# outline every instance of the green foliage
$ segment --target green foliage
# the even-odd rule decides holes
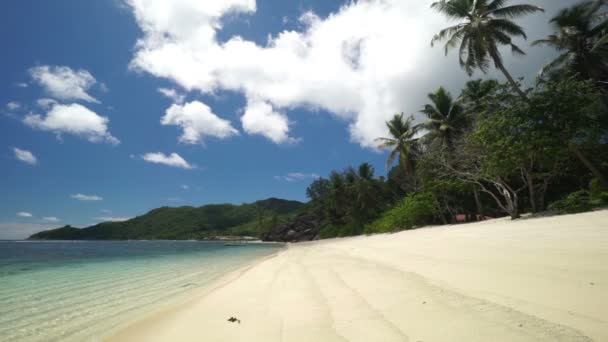
[[[436,144],[449,150],[453,149],[456,136],[461,133],[468,126],[467,117],[465,114],[463,106],[458,102],[453,100],[452,95],[441,86],[437,91],[428,95],[431,104],[426,104],[421,112],[427,116],[428,120],[420,125],[428,131],[423,140],[427,145]]]
[[[323,227],[320,232],[320,238],[323,239],[341,237],[355,236],[363,233],[363,225],[356,223],[353,222],[339,226],[333,225],[328,225]]]
[[[307,194],[311,200],[310,207],[312,212],[324,222],[327,227],[330,236],[338,236],[353,235],[347,232],[357,231],[354,227],[360,227],[376,218],[386,205],[389,198],[388,193],[384,179],[374,178],[374,169],[369,163],[362,163],[357,170],[349,168],[341,172],[334,171],[330,174],[329,179],[320,178],[314,181],[307,189]],[[341,231],[343,226],[351,227]]]
[[[590,183],[589,190],[590,200],[592,207],[598,207],[608,205],[608,191],[603,191],[602,187],[599,181],[594,178]]]
[[[608,205],[608,191],[602,191],[604,192],[600,192],[597,196],[591,197],[591,201],[590,202],[593,207],[597,207],[606,206]]]
[[[460,21],[459,23],[442,30],[434,36],[431,42],[431,46],[440,41],[446,41],[444,49],[446,54],[452,49],[459,45],[459,61],[462,68],[471,76],[476,69],[486,73],[492,64],[502,71],[520,97],[525,98],[526,96],[504,66],[499,46],[510,46],[512,53],[520,55],[526,54],[513,41],[514,37],[526,38],[526,34],[523,28],[516,24],[512,19],[536,12],[543,12],[542,8],[536,6],[523,4],[507,6],[507,0],[494,1],[452,0],[440,0],[433,3],[431,7],[451,19]]]
[[[300,202],[272,198],[243,205],[221,204],[208,205],[196,208],[187,206],[174,208],[168,207],[157,208],[144,215],[122,222],[106,222],[82,229],[67,227],[42,232],[32,235],[30,239],[101,240],[151,239],[203,239],[218,235],[253,236],[258,236],[278,221],[287,219],[303,208],[304,204]]]
[[[391,209],[386,211],[376,220],[365,227],[365,233],[383,233],[410,229],[432,223],[438,212],[434,197],[427,193],[420,193],[407,196],[404,200]]]
[[[590,198],[589,192],[582,190],[570,194],[563,199],[555,202],[549,205],[549,209],[557,212],[563,214],[569,214],[585,212],[589,211],[593,208]]]
[[[420,150],[420,146],[416,137],[419,128],[413,124],[414,119],[412,115],[405,120],[403,113],[393,115],[393,118],[385,123],[391,136],[378,138],[375,140],[379,144],[378,148],[391,149],[387,161],[386,166],[388,170],[397,157],[399,167],[404,174],[413,174],[416,160]]]
[[[608,75],[608,67],[606,60],[608,53],[608,46],[606,46],[606,27],[608,27],[608,14],[600,1],[583,1],[562,10],[550,21],[555,31],[545,39],[535,41],[532,45],[544,45],[552,48],[559,52],[558,56],[541,69],[539,76],[553,80],[559,79],[568,74],[575,73],[583,79],[605,80]]]

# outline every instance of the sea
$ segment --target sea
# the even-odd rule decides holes
[[[277,244],[251,243],[233,246],[218,242],[182,241],[12,241],[0,241],[0,341],[96,341],[101,340],[125,325],[150,313],[170,307],[199,294],[214,281],[230,272],[235,271],[276,252],[284,246]]]

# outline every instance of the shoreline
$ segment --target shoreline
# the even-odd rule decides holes
[[[152,307],[144,314],[131,317],[126,321],[109,329],[104,335],[99,337],[99,340],[106,341],[113,338],[122,332],[132,328],[143,322],[153,322],[158,319],[163,319],[169,315],[173,314],[193,304],[210,293],[237,279],[248,270],[254,267],[265,260],[272,258],[285,249],[285,246],[271,254],[254,260],[246,264],[224,274],[211,281],[208,285],[198,289],[191,293],[184,295],[180,298],[175,300],[170,304],[157,307]],[[206,241],[209,242],[220,242],[218,241]],[[199,242],[207,242],[205,241],[196,241]]]
[[[144,317],[107,337],[109,341],[145,340],[152,341],[190,340],[225,341],[375,341],[446,341],[459,340],[528,341],[532,340],[587,341],[608,339],[608,219],[608,210],[596,212],[513,221],[502,219],[461,225],[432,227],[397,233],[326,240],[288,245],[276,253],[220,278],[198,295],[172,308]],[[240,318],[241,324],[227,322],[228,317]]]

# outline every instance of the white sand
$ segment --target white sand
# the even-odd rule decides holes
[[[608,210],[591,213],[511,222],[503,219],[473,224],[422,229],[394,234],[351,238],[292,245],[286,250],[218,283],[215,289],[188,304],[144,320],[120,332],[113,341],[304,341],[422,341],[608,341]],[[226,322],[230,316],[240,318],[241,324]]]

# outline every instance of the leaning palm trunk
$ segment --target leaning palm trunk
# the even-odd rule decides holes
[[[571,144],[570,148],[573,153],[589,170],[600,183],[603,189],[608,189],[608,181],[600,171],[600,170],[596,168],[593,164],[585,155],[580,149],[573,144]]]
[[[496,66],[504,75],[513,88],[524,101],[528,100],[527,96],[521,89],[519,85],[513,78],[504,65],[500,59],[493,56],[494,62]]]

